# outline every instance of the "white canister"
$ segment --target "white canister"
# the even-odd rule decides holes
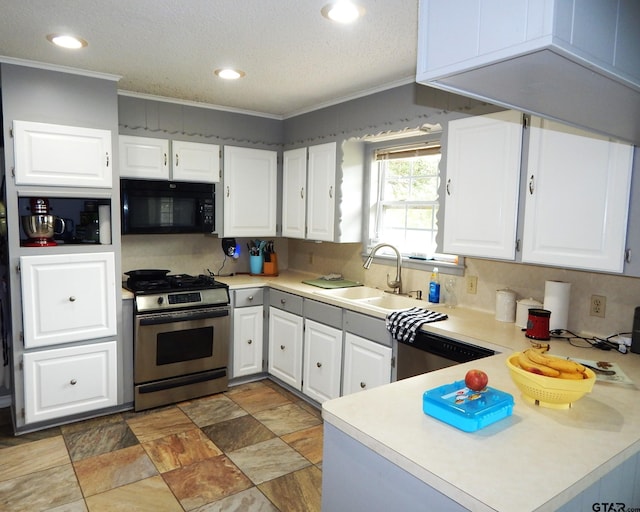
[[[495,316],[496,320],[503,322],[514,322],[516,311],[516,294],[513,290],[506,289],[496,291],[496,312]]]
[[[542,308],[544,304],[532,298],[528,299],[522,299],[517,301],[516,314],[516,318],[515,322],[516,326],[523,328],[527,327],[529,309],[536,308]]]

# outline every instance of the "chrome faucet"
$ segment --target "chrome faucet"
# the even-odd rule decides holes
[[[396,255],[396,275],[395,280],[389,280],[389,274],[387,274],[387,286],[392,289],[394,293],[401,294],[402,283],[401,280],[401,275],[402,259],[400,253],[397,248],[392,245],[385,243],[380,243],[374,247],[370,252],[367,259],[363,265],[364,269],[368,269],[373,261],[373,257],[378,250],[383,247],[387,247],[393,250]]]

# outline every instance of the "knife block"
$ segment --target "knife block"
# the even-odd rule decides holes
[[[273,276],[278,275],[278,271],[277,254],[275,253],[269,253],[270,261],[264,261],[263,266],[263,271],[264,275],[268,275]]]

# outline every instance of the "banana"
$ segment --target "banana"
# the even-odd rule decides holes
[[[539,364],[531,360],[528,356],[527,351],[519,353],[518,358],[518,362],[522,369],[533,373],[540,374],[546,376],[553,377],[557,377],[560,375],[560,371],[541,364]]]
[[[576,380],[581,380],[587,378],[586,374],[579,372],[562,372],[561,370],[559,377],[557,377],[561,379]]]
[[[583,374],[585,370],[584,366],[574,361],[563,359],[545,354],[533,349],[527,349],[525,352],[531,360],[537,363],[565,373],[578,373]]]

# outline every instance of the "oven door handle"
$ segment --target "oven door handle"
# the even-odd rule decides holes
[[[188,313],[186,312],[177,314],[173,313],[151,315],[147,317],[139,317],[138,320],[140,326],[157,325],[178,322],[218,318],[230,316],[229,309],[219,309],[221,310],[204,311]]]

